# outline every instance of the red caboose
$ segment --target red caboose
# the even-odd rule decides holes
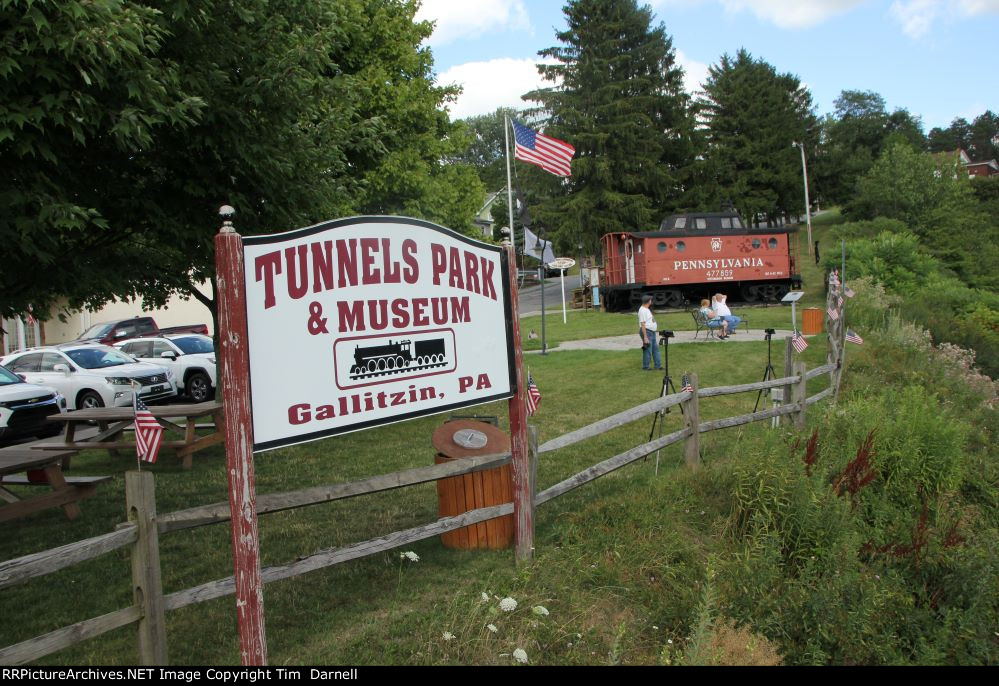
[[[632,309],[640,303],[643,293],[654,295],[654,305],[660,307],[678,307],[716,292],[738,295],[746,302],[774,301],[781,299],[791,288],[800,288],[801,280],[797,259],[797,226],[762,229],[745,228],[735,212],[693,213],[670,215],[663,221],[659,231],[609,233],[602,237],[605,278],[600,288],[601,298],[609,311]]]

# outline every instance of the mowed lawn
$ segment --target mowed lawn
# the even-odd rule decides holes
[[[543,506],[538,512],[536,563],[518,570],[511,551],[473,552],[446,549],[436,537],[404,548],[418,553],[420,562],[401,560],[397,550],[265,586],[265,603],[270,664],[509,664],[515,647],[527,649],[533,663],[566,664],[655,663],[669,640],[682,639],[707,559],[718,553],[717,533],[727,520],[714,469],[738,459],[743,443],[786,436],[764,422],[702,435],[703,471],[691,474],[684,465],[680,444],[662,451],[658,476],[651,456]],[[439,415],[257,455],[257,492],[272,493],[346,481],[434,463],[431,434],[447,417]],[[570,351],[527,358],[544,398],[533,419],[544,441],[660,395],[663,376],[639,370],[640,350],[626,352]],[[264,565],[284,564],[304,556],[430,522],[438,516],[433,483],[260,517],[261,552]],[[0,592],[0,645],[4,646],[132,604],[127,548]],[[0,546],[0,559],[6,560],[111,531],[125,520],[124,472],[136,468],[134,458],[87,450],[74,458],[71,475],[106,474],[114,478],[82,505],[83,516],[70,523],[57,508],[7,524]],[[239,658],[233,595],[166,614],[171,664],[238,664]],[[229,523],[160,536],[161,562],[166,593],[232,575]],[[163,513],[226,500],[225,459],[220,447],[196,454],[193,469],[186,472],[168,449],[156,465],[142,467],[156,474],[157,510]],[[697,373],[702,387],[759,381],[766,365],[767,345],[761,338],[730,345],[676,345],[670,351],[673,379],[688,371]],[[542,456],[537,481],[541,490],[595,463],[648,440],[651,420],[646,418],[584,443]],[[134,629],[128,626],[43,659],[42,664],[124,664],[138,661]],[[632,333],[635,314],[572,313],[570,323],[578,338]],[[757,396],[753,393],[702,400],[701,421],[751,412]],[[753,327],[786,326],[787,307],[753,308]],[[464,412],[497,416],[503,430],[509,429],[505,401]],[[812,368],[825,363],[825,347],[817,337],[802,357]],[[496,599],[509,595],[518,598],[518,611],[500,614]],[[659,316],[665,327],[681,328],[686,312]],[[774,341],[774,367],[783,371],[783,341]],[[680,428],[681,416],[675,411],[666,416],[666,432]],[[824,376],[809,383],[810,395],[827,386]],[[538,605],[550,611],[546,616],[530,610]]]

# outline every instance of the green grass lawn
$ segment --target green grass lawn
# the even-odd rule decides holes
[[[703,585],[705,565],[713,555],[725,555],[717,534],[727,526],[724,465],[738,459],[743,441],[782,440],[787,433],[762,422],[702,436],[704,469],[694,474],[685,468],[680,444],[662,451],[659,475],[654,474],[655,459],[631,465],[545,505],[537,514],[536,563],[517,570],[511,551],[473,552],[450,550],[433,538],[411,546],[420,562],[401,561],[397,550],[265,586],[265,602],[270,664],[509,664],[514,648],[525,648],[532,663],[567,664],[657,663],[685,635]],[[446,417],[434,416],[265,453],[256,457],[257,492],[271,493],[346,481],[434,463],[430,436]],[[640,350],[625,352],[577,351],[530,359],[532,373],[544,396],[533,420],[544,441],[658,396],[663,377],[640,371]],[[433,521],[438,516],[435,486],[430,484],[260,517],[261,555],[266,566]],[[0,592],[0,645],[4,646],[131,604],[128,550],[124,550]],[[71,474],[109,474],[114,478],[82,505],[83,516],[70,523],[57,508],[6,525],[0,545],[0,559],[6,560],[111,531],[125,519],[124,471],[136,468],[132,459],[89,450],[75,457]],[[166,614],[171,664],[235,664],[239,661],[233,596]],[[171,592],[232,575],[229,525],[222,524],[160,536],[164,591]],[[227,500],[224,452],[218,447],[196,454],[192,471],[184,471],[168,449],[150,469],[155,475],[159,513]],[[752,382],[762,379],[768,346],[762,339],[731,346],[675,346],[669,355],[674,380],[687,371],[697,372],[702,387]],[[542,457],[537,483],[541,490],[599,461],[648,440],[649,419]],[[134,630],[126,627],[41,660],[43,664],[105,665],[137,662]],[[571,311],[568,325],[549,320],[548,342],[634,333],[635,315]],[[756,393],[705,399],[701,405],[701,421],[751,412]],[[788,328],[789,308],[749,308],[753,330],[768,326]],[[661,327],[690,329],[689,314],[659,314]],[[825,363],[825,346],[813,343],[802,357],[811,368]],[[505,401],[475,408],[477,414],[496,415],[508,429]],[[499,612],[495,599],[510,595],[519,600],[516,612]],[[783,373],[783,345],[774,342],[774,367]],[[680,413],[668,414],[666,432],[680,428]],[[826,376],[808,383],[810,395],[826,387]],[[523,333],[540,326],[539,318],[524,319]],[[547,617],[531,611],[536,605],[548,609]]]

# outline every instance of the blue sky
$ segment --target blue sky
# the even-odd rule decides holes
[[[946,127],[956,116],[970,120],[987,109],[999,113],[999,0],[668,0],[651,0],[651,6],[673,40],[679,62],[685,67],[688,90],[696,90],[707,75],[708,66],[743,47],[782,71],[795,74],[810,89],[818,116],[833,112],[835,100],[843,90],[871,90],[883,95],[889,111],[903,107],[922,119],[925,133],[935,126]],[[564,28],[563,2],[555,0],[424,0],[418,17],[437,21],[437,27],[429,42],[434,53],[439,82],[463,84],[466,93],[450,108],[455,118],[490,112],[500,105],[524,106],[519,95],[541,84],[535,66],[538,50],[556,45],[555,30]]]

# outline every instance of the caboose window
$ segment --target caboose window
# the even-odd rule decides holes
[[[721,228],[726,229],[731,229],[732,227],[731,218],[721,218]]]
[[[697,229],[707,229],[707,224],[706,219],[702,218],[697,218],[695,221],[695,225]]]
[[[686,217],[680,217],[675,220],[674,229],[681,229],[685,228],[686,224]]]
[[[685,249],[685,243],[682,241],[678,241],[676,244],[676,250],[679,252],[683,252]]]
[[[778,244],[777,238],[771,237],[768,241],[767,245],[769,249],[776,249]]]
[[[658,252],[662,253],[666,251],[667,249],[667,244],[661,241],[657,243],[657,248]]]
[[[758,238],[754,238],[752,241],[752,247],[755,249],[759,249],[762,245],[760,240]]]
[[[734,217],[736,218],[733,218],[733,228],[738,228],[736,229],[744,228],[742,224],[741,225],[741,221],[738,217]]]

